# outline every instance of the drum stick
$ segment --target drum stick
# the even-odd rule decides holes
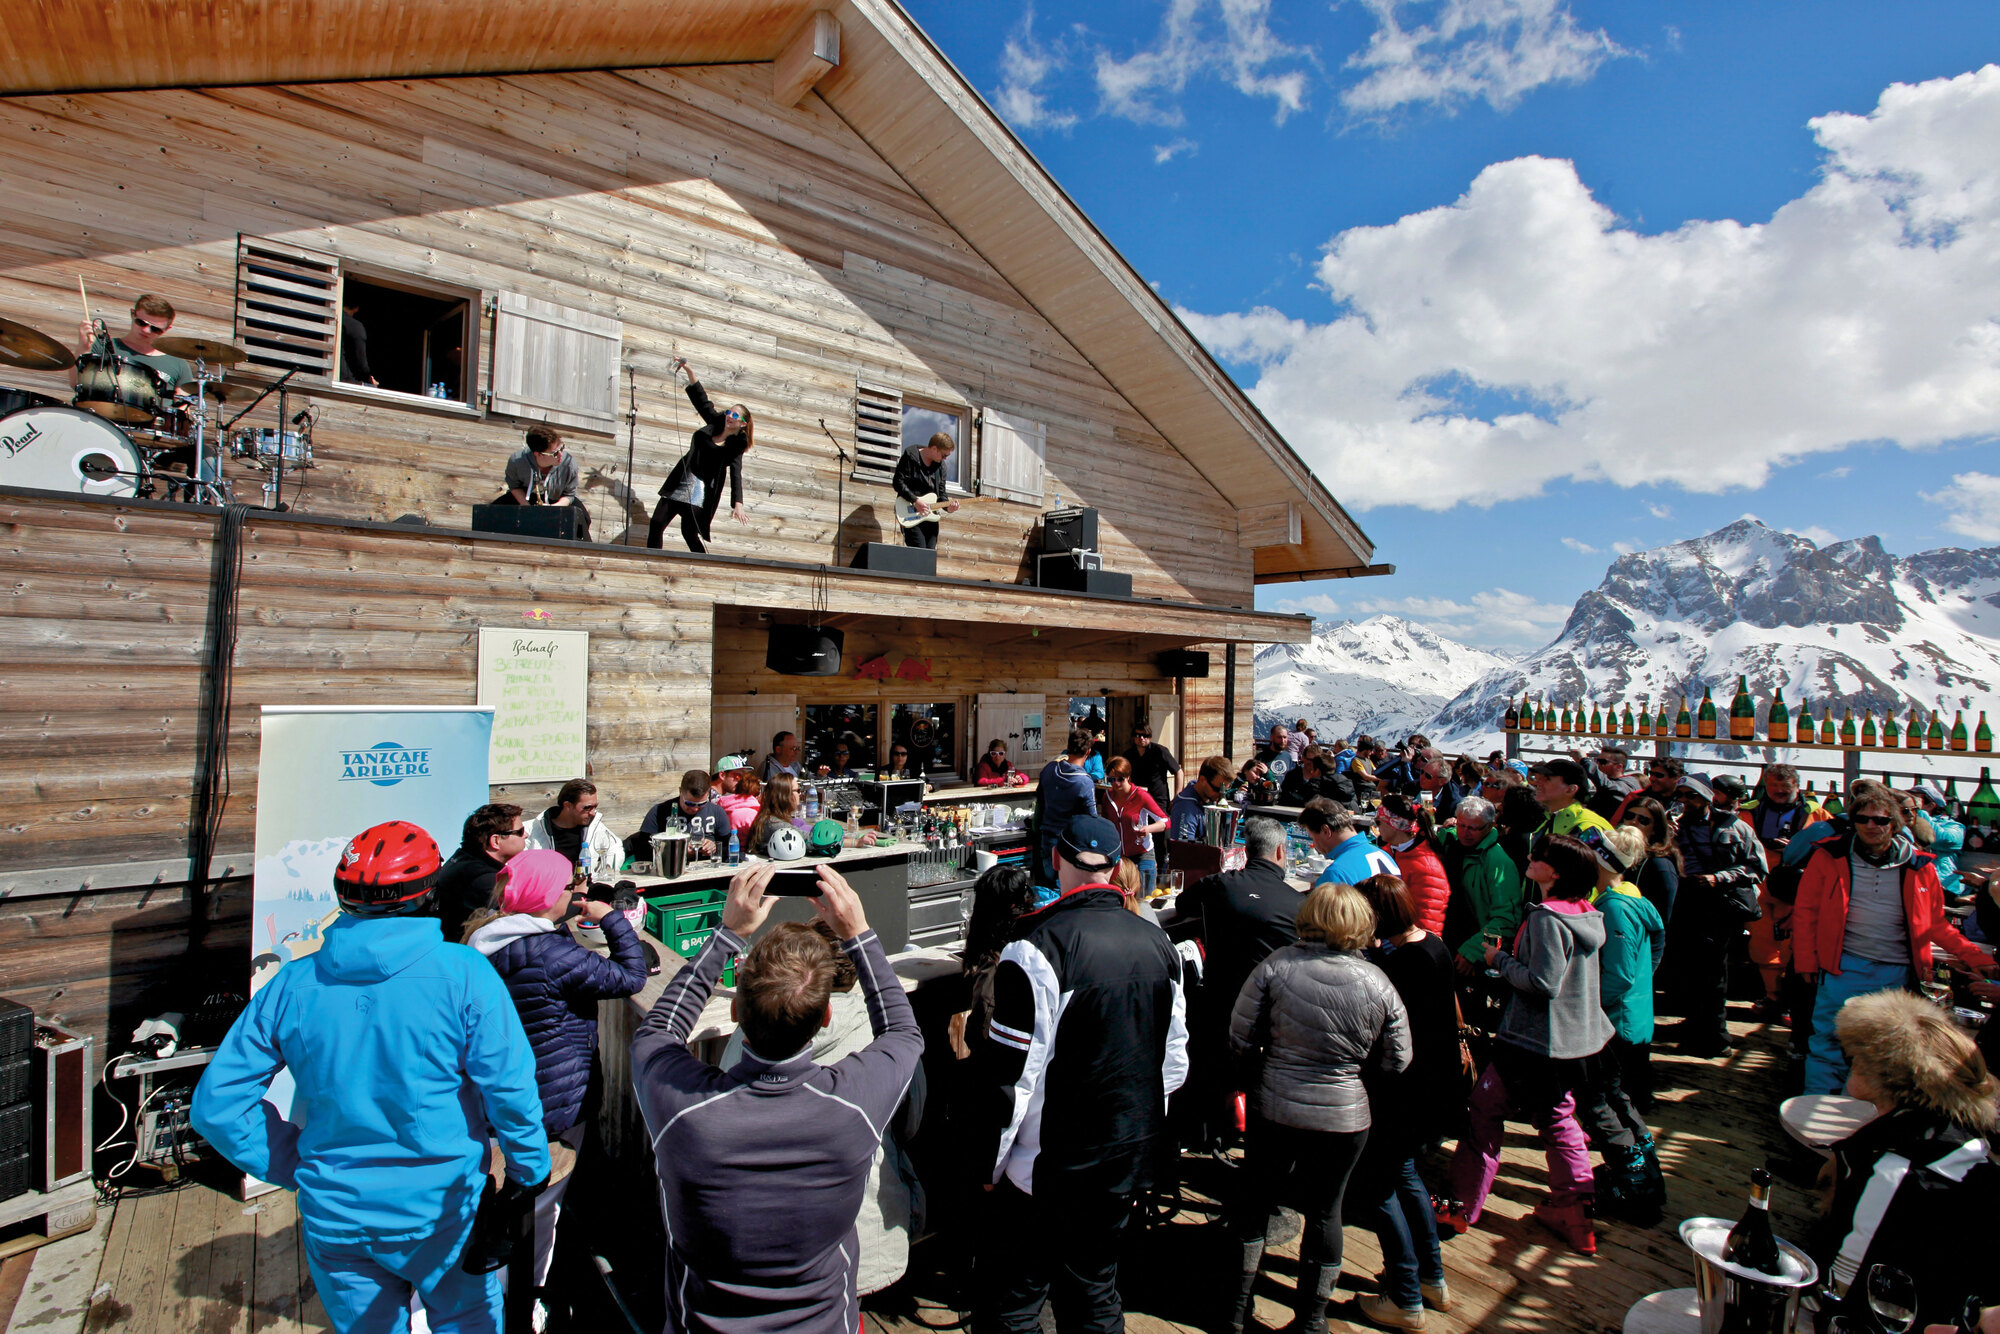
[[[86,322],[95,324],[94,317],[91,311],[83,277],[79,274],[78,279],[79,291],[86,317]]]

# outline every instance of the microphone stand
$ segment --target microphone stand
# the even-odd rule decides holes
[[[634,524],[630,511],[632,501],[636,499],[636,490],[633,485],[637,414],[636,403],[636,368],[629,364],[625,367],[628,379],[628,447],[626,481],[628,489],[628,499],[620,506],[627,510],[627,525],[623,536],[625,545],[629,547],[632,530]]]
[[[841,564],[841,532],[844,526],[844,483],[846,474],[850,469],[852,460],[822,418],[818,420],[823,431],[835,446],[837,455],[841,462],[837,478],[837,497],[836,520],[833,533],[833,566],[838,569]]]

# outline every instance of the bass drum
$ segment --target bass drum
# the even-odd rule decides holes
[[[61,406],[37,406],[0,417],[0,484],[127,499],[136,495],[143,479],[140,453],[122,430],[90,412]]]

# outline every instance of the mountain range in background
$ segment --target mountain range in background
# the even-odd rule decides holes
[[[1257,655],[1257,718],[1312,716],[1324,735],[1382,730],[1395,737],[1414,730],[1475,753],[1499,744],[1499,718],[1523,693],[1561,705],[1583,700],[1677,710],[1684,695],[1693,709],[1707,685],[1725,716],[1739,675],[1746,676],[1761,715],[1778,688],[1794,713],[1808,700],[1815,715],[1893,711],[1901,724],[1912,707],[1948,714],[2000,707],[2000,548],[1935,550],[1908,557],[1890,556],[1874,536],[1822,545],[1745,518],[1702,537],[1618,558],[1598,587],[1582,596],[1552,643],[1514,662],[1444,639],[1422,626],[1389,618],[1319,627],[1311,645],[1267,647]],[[1449,678],[1446,669],[1486,659],[1477,676],[1419,720],[1409,708]],[[1320,651],[1323,638],[1329,645],[1364,644],[1367,651]]]

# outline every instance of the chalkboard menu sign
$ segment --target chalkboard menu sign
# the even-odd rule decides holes
[[[489,782],[499,784],[569,779],[585,774],[588,632],[482,627],[479,632],[478,703],[495,708],[489,763]]]

